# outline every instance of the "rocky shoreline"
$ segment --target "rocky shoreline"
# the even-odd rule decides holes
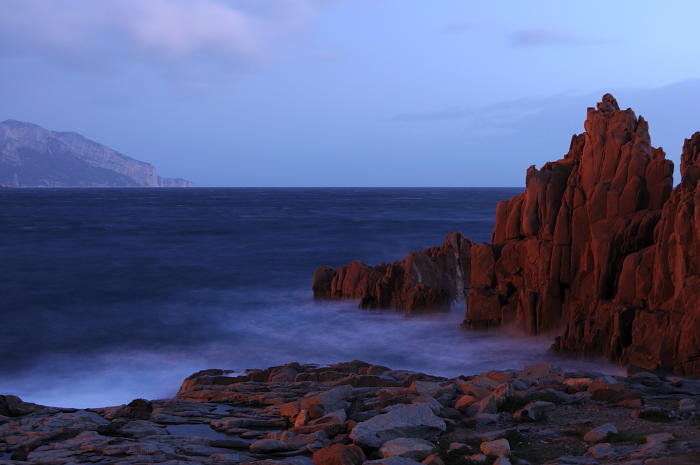
[[[652,147],[647,121],[630,109],[621,110],[613,96],[607,93],[595,107],[588,108],[584,133],[572,137],[569,152],[561,159],[547,163],[538,170],[533,164],[527,171],[525,192],[498,203],[491,243],[474,244],[460,233],[450,233],[444,246],[410,254],[404,261],[372,267],[356,261],[338,268],[319,267],[312,285],[315,297],[359,298],[361,307],[402,309],[408,312],[438,309],[460,298],[462,288],[467,299],[464,327],[475,330],[505,329],[512,332],[553,337],[552,351],[591,357],[602,357],[647,370],[668,370],[680,375],[700,374],[700,131],[685,140],[681,161],[681,183],[673,188],[673,162],[665,158],[664,149]],[[449,237],[456,234],[460,239],[458,248]],[[456,280],[464,284],[455,289]]]
[[[14,396],[0,396],[0,464],[130,463],[238,463],[268,465],[396,465],[543,464],[607,464],[648,465],[700,463],[700,381],[641,372],[625,377],[586,372],[565,372],[548,362],[517,370],[495,371],[448,379],[355,361],[328,366],[292,364],[260,370],[246,370],[245,376],[222,370],[205,370],[186,378],[175,398],[149,401],[138,399],[121,406],[83,410],[48,407],[27,403]]]

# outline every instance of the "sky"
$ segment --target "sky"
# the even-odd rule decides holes
[[[629,107],[649,121],[652,146],[662,146],[678,168],[683,141],[700,128],[700,2],[604,1],[569,2],[551,1],[293,0],[0,0],[0,121],[11,119],[33,123],[55,131],[74,131],[129,156],[153,164],[160,176],[186,178],[199,186],[244,187],[453,187],[524,186],[526,168],[564,157],[573,134],[582,133],[586,110],[611,91],[623,109]]]

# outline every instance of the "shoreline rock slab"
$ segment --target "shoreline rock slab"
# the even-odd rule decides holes
[[[690,380],[643,374],[627,377],[585,373],[568,373],[549,367],[539,372],[557,374],[544,382],[532,373],[543,367],[459,376],[451,379],[378,367],[359,361],[324,366],[297,364],[252,371],[230,383],[217,371],[200,372],[185,380],[176,399],[145,400],[137,399],[129,404],[86,411],[38,406],[7,396],[12,407],[0,429],[0,464],[157,463],[280,465],[359,465],[367,463],[443,465],[467,460],[494,460],[498,463],[563,463],[567,464],[648,461],[660,457],[682,463],[695,463],[700,454],[700,412],[680,407],[694,385]],[[592,388],[620,385],[646,403],[644,409],[631,413],[609,399],[584,398],[576,404],[567,400]],[[483,413],[472,418],[454,408],[466,392],[480,393],[486,400],[496,392],[503,392],[503,400],[493,413]],[[302,401],[311,399],[316,406],[328,405],[344,407],[318,419],[331,418],[336,422],[294,427],[305,410],[298,409]],[[512,415],[525,407],[545,403],[548,415],[524,424]],[[386,386],[349,386],[369,372],[379,372],[391,378]],[[277,374],[293,371],[297,373],[294,381],[278,381]],[[325,381],[307,381],[323,375]]]
[[[355,426],[349,436],[355,443],[371,447],[378,448],[388,441],[399,438],[423,438],[435,437],[446,430],[446,425],[444,421],[433,414],[429,407],[424,404],[416,404],[376,416]]]

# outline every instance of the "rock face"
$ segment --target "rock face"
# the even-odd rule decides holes
[[[459,232],[450,232],[442,246],[411,253],[400,262],[370,266],[358,261],[354,261],[347,265],[340,266],[337,270],[326,266],[320,267],[316,270],[312,286],[315,297],[324,297],[334,299],[359,298],[361,308],[391,308],[409,311],[448,308],[453,300],[461,299],[468,295],[471,284],[471,247],[474,243]]]
[[[162,178],[156,175],[155,168],[151,165],[131,158],[110,149],[105,146],[87,139],[79,134],[70,132],[52,132],[36,125],[10,120],[0,123],[0,183],[12,187],[193,187],[194,183],[180,179]]]
[[[552,350],[591,356],[604,356],[650,369],[672,368],[679,374],[700,373],[700,192],[697,183],[700,178],[700,132],[685,142],[682,159],[682,183],[672,192],[673,163],[665,158],[664,150],[651,147],[647,123],[630,109],[621,111],[612,95],[606,94],[597,109],[589,108],[583,134],[573,137],[569,153],[561,160],[545,164],[541,170],[528,168],[525,193],[498,204],[492,244],[478,244],[472,248],[472,291],[469,297],[465,325],[471,328],[509,327],[530,334],[558,334]]]
[[[657,227],[655,244],[625,259],[620,282],[626,285],[626,292],[619,294],[617,299],[620,304],[637,305],[630,327],[629,338],[630,343],[623,353],[623,361],[644,367],[652,368],[673,366],[678,374],[700,374],[700,185],[700,132],[696,132],[691,138],[685,141],[681,158],[681,183],[674,189],[668,202],[664,205],[661,219]]]

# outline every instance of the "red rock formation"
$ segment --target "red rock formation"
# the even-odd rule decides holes
[[[324,297],[335,299],[359,298],[361,308],[388,308],[399,309],[411,312],[416,310],[449,308],[451,301],[462,298],[468,294],[471,283],[470,263],[472,241],[466,238],[459,232],[450,232],[442,246],[430,248],[419,252],[412,252],[400,262],[370,266],[358,261],[354,261],[347,265],[340,266],[337,270],[326,266],[318,268],[315,273],[312,287],[315,297]]]
[[[671,366],[680,374],[700,373],[700,185],[700,132],[696,132],[691,138],[685,140],[681,161],[681,184],[674,189],[668,202],[664,205],[661,219],[657,227],[655,245],[625,259],[621,278],[629,287],[627,292],[618,294],[618,303],[638,306],[630,327],[630,345],[623,350],[622,361],[650,368]]]
[[[472,250],[472,291],[469,296],[466,324],[469,328],[508,326],[531,334],[560,333],[552,347],[555,351],[597,356],[603,355],[649,369],[671,367],[680,374],[700,373],[700,190],[697,185],[700,174],[700,132],[685,143],[682,161],[682,183],[671,194],[673,165],[661,149],[651,148],[647,122],[630,110],[620,111],[614,98],[607,93],[596,109],[589,108],[584,133],[573,137],[570,150],[563,160],[548,163],[540,170],[528,169],[525,192],[498,205],[492,244],[476,244]]]

